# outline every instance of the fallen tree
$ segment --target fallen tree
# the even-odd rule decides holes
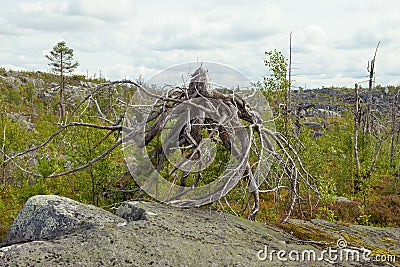
[[[63,172],[52,173],[43,178],[47,179],[73,173],[89,167],[105,157],[118,147],[122,146],[130,173],[142,190],[158,200],[183,207],[201,206],[220,201],[236,186],[241,186],[253,195],[253,205],[246,217],[254,220],[260,206],[260,193],[273,193],[276,200],[286,201],[285,222],[297,206],[301,212],[306,204],[311,213],[318,193],[315,180],[304,168],[298,155],[283,135],[277,132],[271,127],[273,120],[260,114],[264,108],[257,99],[262,99],[262,93],[253,88],[242,90],[223,90],[211,88],[206,71],[201,66],[191,76],[188,86],[165,86],[161,88],[152,88],[135,81],[125,80],[102,84],[89,93],[75,108],[65,123],[59,125],[60,128],[43,143],[11,156],[2,151],[6,158],[21,170],[34,176],[43,177],[43,174],[22,167],[16,159],[45,147],[70,127],[86,127],[107,132],[96,146],[107,140],[113,139],[112,144],[100,154],[95,156],[83,165],[71,167]],[[125,86],[123,97],[119,91],[102,104],[100,97],[105,90],[115,90],[116,86]],[[84,122],[82,114],[91,108],[96,111],[97,123]]]

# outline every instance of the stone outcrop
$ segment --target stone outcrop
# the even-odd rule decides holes
[[[56,237],[68,234],[78,230],[85,230],[96,227],[113,227],[119,224],[126,224],[126,221],[120,217],[91,205],[85,205],[73,200],[63,197],[51,195],[37,195],[29,199],[17,216],[7,236],[3,242],[3,246],[30,241],[52,239]]]
[[[0,266],[312,266],[384,266],[386,263],[352,259],[333,262],[327,259],[317,260],[321,253],[329,248],[337,249],[338,240],[345,241],[341,245],[344,253],[361,253],[368,251],[378,254],[400,255],[400,230],[392,228],[379,228],[339,224],[316,220],[308,222],[302,221],[294,221],[279,228],[251,221],[206,208],[197,208],[184,209],[153,202],[124,202],[115,213],[123,218],[91,205],[84,205],[66,198],[55,196],[35,196],[28,201],[17,217],[6,240],[8,245],[0,248]],[[312,261],[302,261],[301,254],[315,252],[316,259]],[[290,251],[299,252],[297,260],[289,259]],[[278,250],[286,253],[278,256]],[[296,258],[296,253],[291,256]]]
[[[152,213],[147,212],[142,208],[140,206],[138,202],[123,202],[119,207],[116,212],[116,215],[128,221],[128,222],[140,220],[147,220],[146,213],[150,214]]]

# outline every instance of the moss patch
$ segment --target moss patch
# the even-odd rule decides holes
[[[393,246],[399,248],[400,248],[400,242],[391,238],[387,237],[383,237],[381,241],[382,242],[389,245],[389,246]]]
[[[345,233],[341,233],[341,234],[345,239],[347,242],[349,246],[362,247],[369,248],[367,247],[371,247],[366,243],[358,236],[353,234]]]
[[[329,243],[336,242],[337,238],[334,237],[334,236],[327,232],[309,225],[302,224],[288,223],[284,223],[282,224],[277,224],[276,226],[283,230],[285,232],[301,240],[308,241],[313,241]]]

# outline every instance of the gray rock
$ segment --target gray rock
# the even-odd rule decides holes
[[[337,202],[342,203],[348,203],[355,202],[345,197],[335,196],[333,197]]]
[[[73,200],[67,198],[54,195],[37,195],[29,199],[17,216],[7,236],[3,242],[3,246],[29,241],[38,240],[52,239],[56,237],[71,233],[75,231],[89,229],[95,227],[113,227],[123,223],[127,224],[125,220],[109,212],[91,205],[85,205]]]
[[[321,116],[337,117],[341,117],[342,116],[338,113],[330,110],[322,109],[317,109],[318,114]]]
[[[80,86],[85,87],[92,88],[96,87],[96,84],[92,82],[84,81],[80,81]]]
[[[116,215],[128,221],[128,222],[140,220],[147,220],[146,215],[146,211],[138,206],[139,202],[123,202],[119,207],[116,212]]]
[[[322,125],[320,123],[314,122],[304,122],[304,125],[311,128],[311,129],[318,130],[318,131],[322,129]]]
[[[289,251],[314,251],[318,257],[329,247],[335,249],[339,238],[347,234],[350,249],[360,250],[364,248],[399,255],[400,230],[392,228],[379,228],[338,224],[319,220],[307,221],[291,220],[291,227],[285,232],[278,228],[205,208],[190,208],[184,209],[152,202],[132,202],[122,206],[121,210],[131,206],[146,211],[147,220],[133,221],[120,227],[95,227],[82,231],[78,231],[50,240],[34,241],[0,248],[0,266],[277,266],[382,266],[382,262],[344,261],[333,263],[325,261],[301,261],[287,260]],[[321,231],[331,237],[321,242],[311,242],[307,233],[316,236]],[[286,252],[286,262],[277,258],[278,251]],[[292,236],[292,231],[299,231],[304,236],[302,240]],[[267,258],[274,252],[272,258]]]
[[[321,131],[315,131],[317,132],[313,132],[312,135],[313,138],[316,139],[322,136],[323,136],[323,132]]]
[[[0,76],[0,78],[6,81],[7,83],[12,84],[21,85],[22,83],[20,79],[13,77],[8,77]]]
[[[35,125],[32,123],[27,120],[29,120],[27,116],[24,116],[20,114],[14,113],[10,113],[6,112],[7,117],[9,117],[12,121],[13,122],[17,122],[26,127],[29,132],[34,130],[35,129]]]
[[[51,81],[50,86],[52,89],[56,89],[60,86],[59,83],[53,82],[52,83]]]

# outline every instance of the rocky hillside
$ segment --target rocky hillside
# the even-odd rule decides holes
[[[387,166],[388,157],[379,158],[376,174],[370,182],[370,199],[362,199],[352,195],[347,183],[352,179],[352,131],[345,127],[354,123],[350,115],[354,98],[354,90],[329,88],[293,93],[293,103],[304,107],[300,122],[313,130],[315,139],[310,138],[307,131],[302,142],[309,145],[300,154],[307,169],[320,180],[325,199],[321,209],[314,212],[321,218],[341,223],[334,223],[321,220],[302,221],[292,220],[287,224],[279,224],[279,211],[275,203],[267,197],[262,199],[262,208],[257,218],[271,224],[253,222],[221,212],[208,209],[181,209],[152,202],[126,202],[113,213],[66,198],[51,195],[62,195],[99,206],[107,206],[133,197],[118,191],[121,184],[125,182],[123,156],[120,150],[97,166],[96,172],[82,172],[57,179],[38,179],[20,171],[4,157],[0,157],[0,241],[7,234],[0,250],[0,266],[261,266],[399,266],[400,246],[400,230],[395,228],[379,228],[348,224],[344,222],[372,225],[399,226],[398,169]],[[11,155],[45,141],[57,128],[58,117],[57,106],[58,77],[47,73],[6,71],[0,68],[0,146]],[[74,159],[78,165],[88,160],[83,155],[92,153],[104,134],[94,135],[80,130],[60,138],[64,143],[63,151],[57,142],[39,152],[20,159],[22,166],[46,173],[65,170]],[[66,93],[67,110],[72,110],[77,101],[103,81],[86,79],[80,76],[69,77]],[[395,88],[374,90],[375,106],[383,111],[389,109]],[[368,93],[364,89],[359,93],[365,102]],[[353,210],[342,205],[350,198]],[[382,149],[387,156],[389,149],[389,142]],[[303,257],[317,257],[312,261],[303,261]],[[335,201],[338,196],[346,196],[345,201]],[[328,127],[337,122],[344,127]],[[99,100],[109,99],[106,94]],[[326,129],[333,129],[332,134]]]
[[[336,224],[318,220],[308,221],[293,221],[278,228],[209,209],[183,209],[152,202],[124,202],[114,214],[90,205],[84,205],[67,198],[51,195],[39,195],[29,199],[17,217],[0,251],[0,266],[273,266],[394,266],[400,259],[400,230],[392,228],[383,229],[371,227]]]
[[[56,99],[57,98],[60,84],[60,79],[57,75],[40,71],[34,72],[25,72],[6,70],[0,67],[0,98],[7,107],[6,109],[10,109],[20,115],[28,116],[31,120],[38,115],[42,108],[50,105],[48,109],[52,111],[55,108],[51,106]],[[73,105],[76,101],[80,101],[88,92],[101,82],[105,82],[105,79],[88,79],[81,75],[67,76],[66,79],[65,98],[68,105]]]
[[[45,106],[46,112],[53,111],[57,112],[56,105],[59,87],[59,77],[53,74],[39,71],[35,72],[23,72],[8,70],[0,68],[0,98],[4,99],[4,105],[9,105],[6,109],[8,113],[8,117],[23,124],[31,131],[35,125],[31,123],[38,114],[41,106]],[[336,117],[341,116],[343,112],[352,111],[355,97],[353,89],[345,88],[332,88],[297,90],[292,92],[292,108],[295,114],[297,108],[300,112],[303,119],[314,121],[320,121],[329,117]],[[72,107],[97,86],[106,80],[100,78],[94,79],[89,79],[81,75],[75,75],[67,77],[65,96],[67,102],[67,106]],[[392,104],[393,97],[400,89],[393,87],[380,87],[380,86],[373,90],[372,97],[374,103],[374,107],[383,113],[389,111]],[[361,102],[364,103],[368,101],[368,89],[360,89]],[[400,106],[396,108],[400,113]],[[318,130],[313,127],[310,128]]]
[[[333,88],[312,89],[292,92],[293,103],[304,105],[313,105],[317,109],[322,109],[337,112],[347,111],[354,103],[355,97],[354,88]],[[372,90],[372,99],[375,107],[380,110],[389,110],[392,104],[393,99],[393,95],[399,92],[399,88],[391,87],[380,87],[380,86]],[[361,103],[367,103],[369,95],[368,89],[362,88],[358,90],[361,99]],[[400,111],[400,107],[396,107],[398,111]]]

